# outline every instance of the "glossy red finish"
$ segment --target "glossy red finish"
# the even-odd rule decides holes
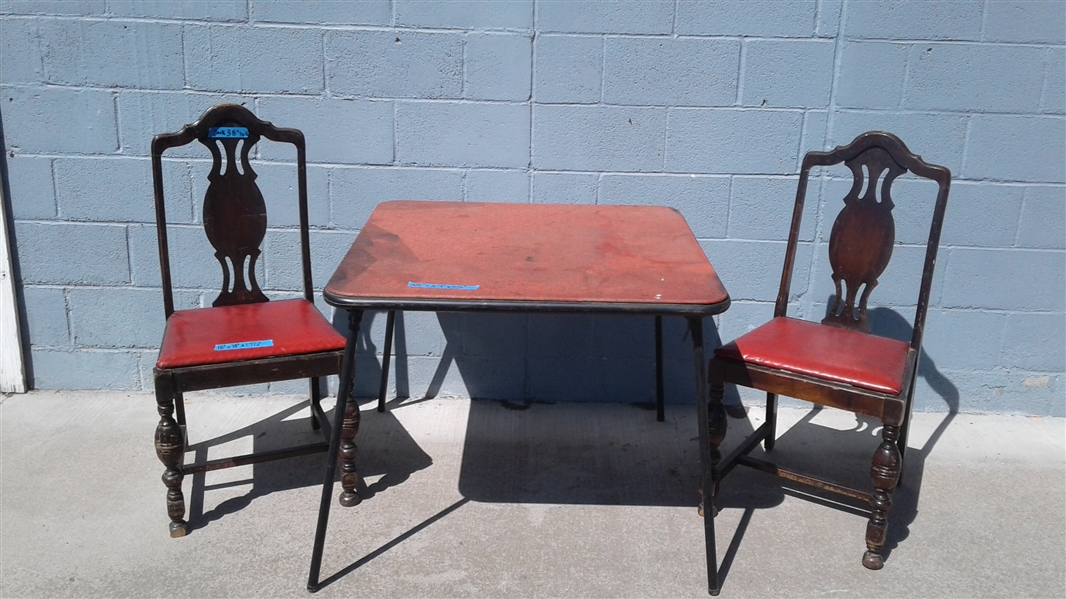
[[[345,337],[336,331],[315,307],[305,299],[288,300],[176,311],[168,318],[156,368],[164,368],[223,363],[260,358],[345,349]],[[270,340],[273,346],[216,351],[216,345],[259,341]]]
[[[727,292],[681,214],[667,207],[637,206],[562,205],[395,201],[379,204],[326,287],[324,296],[333,305],[360,306],[360,300],[413,299],[547,303],[608,303],[614,305],[646,304],[716,306],[720,312],[729,300]]]
[[[852,385],[861,388],[896,395],[901,391],[909,344],[900,341],[811,322],[784,317],[779,317],[714,351],[716,357],[737,360]]]

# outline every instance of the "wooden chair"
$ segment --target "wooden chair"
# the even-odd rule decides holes
[[[309,377],[312,428],[322,428],[327,440],[329,425],[320,405],[320,377],[339,373],[345,341],[314,306],[308,233],[308,215],[304,136],[299,130],[275,128],[240,105],[224,104],[210,108],[196,121],[177,132],[154,136],[151,147],[156,218],[166,327],[154,373],[155,393],[161,418],[155,433],[156,452],[165,467],[164,477],[171,537],[182,537],[187,531],[182,483],[183,475],[307,454],[328,449],[326,442],[261,452],[194,465],[184,465],[186,445],[183,392]],[[210,308],[175,311],[172,285],[163,188],[162,155],[167,149],[187,145],[195,140],[208,147],[213,159],[203,206],[204,230],[222,270],[222,289]],[[295,145],[296,153],[303,298],[269,302],[256,279],[255,268],[267,227],[266,205],[249,160],[249,151],[261,138]]]
[[[711,497],[717,493],[719,481],[738,463],[821,489],[869,502],[871,509],[862,564],[869,569],[880,569],[891,493],[899,481],[931,283],[950,182],[949,169],[927,164],[891,133],[869,132],[858,136],[851,144],[826,152],[809,152],[803,159],[774,318],[768,323],[715,350],[709,371],[708,440],[710,450],[703,471],[711,482]],[[780,394],[877,418],[883,422],[882,442],[873,455],[871,475],[874,490],[870,494],[790,471],[748,455],[761,440],[767,452],[774,447],[777,398]],[[872,335],[867,318],[867,301],[890,260],[895,240],[891,187],[895,179],[908,171],[938,184],[910,343]],[[853,173],[853,184],[832,227],[828,250],[836,294],[829,313],[819,324],[787,317],[786,310],[810,168],[843,163]],[[726,434],[727,421],[722,402],[726,382],[767,391],[766,421],[722,462],[719,446]],[[708,540],[712,594],[718,586],[712,539]]]

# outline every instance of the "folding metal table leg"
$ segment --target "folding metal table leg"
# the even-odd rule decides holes
[[[341,440],[342,425],[348,401],[354,401],[351,397],[355,371],[355,353],[358,334],[363,312],[359,310],[349,311],[348,326],[349,328],[338,388],[334,420],[331,430],[330,447],[327,455],[325,476],[323,485],[318,519],[314,542],[307,589],[311,592],[318,591],[321,561],[325,538]]]
[[[702,317],[690,317],[688,321],[694,350],[697,415],[699,433],[701,473],[701,486],[703,497],[705,539],[709,594],[715,596],[719,595],[720,587],[718,578],[714,520],[713,491],[715,484],[714,467],[711,460],[709,441],[710,436],[708,415],[708,384],[707,373],[708,366],[704,356]]]
[[[389,371],[395,322],[395,311],[390,310],[387,314],[384,348],[383,351],[381,376],[377,412],[385,412],[386,395],[388,384]]]

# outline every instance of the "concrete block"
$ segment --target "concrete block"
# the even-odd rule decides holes
[[[844,33],[850,37],[885,39],[951,40],[955,41],[980,39],[983,19],[983,4],[961,0],[953,0],[931,3],[918,0],[908,0],[901,2],[860,2],[848,4],[847,20]]]
[[[479,0],[459,0],[443,3],[432,0],[395,0],[395,24],[409,26],[433,28],[460,29],[531,29],[533,26],[534,0],[517,0],[506,2],[487,2]]]
[[[55,191],[52,174],[52,159],[20,155],[14,155],[7,158],[8,182],[10,186],[10,205],[13,219],[54,219],[57,215]]]
[[[73,288],[68,291],[70,310],[70,326],[76,347],[113,348],[158,348],[161,342],[166,322],[163,305],[161,289],[113,288]],[[199,294],[191,292],[180,292],[175,294],[175,309],[186,309],[199,307]]]
[[[954,248],[947,251],[946,276],[940,303],[943,307],[978,308],[1027,311],[1031,310],[1062,311],[1066,305],[1066,291],[1063,274],[1066,270],[1066,261],[1062,252],[1027,250],[991,250]]]
[[[804,113],[803,136],[802,147],[805,153],[812,150],[827,149],[826,138],[828,126],[828,111],[820,110],[809,110]],[[799,172],[802,162],[802,154],[796,164],[795,172]]]
[[[303,290],[302,271],[300,249],[299,233],[294,230],[268,230],[263,244],[263,253],[258,260],[263,264],[264,277],[258,280],[269,297],[269,292],[286,291],[297,293]]]
[[[1011,247],[1014,243],[1023,202],[1024,187],[999,185],[991,183],[959,183],[952,186],[942,234],[941,244],[951,246]]]
[[[524,360],[527,343],[527,314],[481,313],[438,313],[438,319],[442,328],[450,339],[454,335],[460,342],[459,352],[463,356],[506,359],[521,364]]]
[[[561,314],[557,315],[531,314],[529,318],[528,329],[527,355],[531,358],[566,358],[575,359],[593,355],[595,351],[593,320],[594,316],[583,314]]]
[[[167,228],[169,255],[173,288],[184,289],[206,290],[205,305],[210,305],[218,294],[222,284],[222,272],[220,264],[214,257],[214,252],[201,225],[174,225]],[[161,282],[158,247],[155,227],[150,225],[130,225],[129,230],[129,254],[131,281],[136,286],[160,286]],[[257,266],[260,270],[257,280],[264,281],[261,261]]]
[[[715,35],[773,37],[809,37],[815,34],[817,2],[813,0],[805,0],[767,3],[755,10],[743,3],[724,1],[682,0],[677,5],[677,33],[683,35]]]
[[[355,2],[344,0],[306,0],[296,3],[284,0],[255,0],[251,3],[251,19],[260,22],[298,23],[317,25],[390,25],[392,21],[392,8],[389,0],[362,0]]]
[[[837,79],[836,101],[838,106],[871,109],[877,108],[898,109],[902,101],[906,69],[910,46],[906,44],[859,41],[843,44],[840,73]]]
[[[36,223],[16,223],[15,227],[19,253],[19,261],[23,284],[79,284],[102,285],[127,284],[130,279],[129,261],[127,255],[125,227],[113,225],[50,224]]]
[[[69,348],[71,344],[66,301],[63,290],[58,288],[32,287],[24,287],[23,291],[26,313],[26,318],[31,346],[35,348]]]
[[[1045,75],[1041,105],[1041,112],[1060,114],[1066,112],[1066,48],[1046,48],[1047,56],[1045,62]]]
[[[248,5],[242,2],[206,2],[195,0],[109,0],[108,11],[116,17],[125,17],[155,19],[172,19],[214,21],[246,21],[248,17]]]
[[[564,0],[542,0],[537,3],[536,18],[537,31],[549,32],[600,33],[651,34],[667,34],[672,32],[673,22],[674,2],[667,0],[649,0],[638,2],[571,2]]]
[[[604,175],[600,183],[599,204],[662,206],[667,206],[677,209],[685,218],[696,237],[701,239],[726,237],[729,211],[729,177],[685,175]]]
[[[934,360],[938,367],[959,370],[991,370],[1000,364],[1000,349],[1003,343],[1007,315],[1000,312],[945,310],[930,310],[927,315],[926,330],[923,339],[923,350]]]
[[[299,227],[298,181],[295,165],[268,163],[253,161],[252,168],[258,175],[256,182],[263,194],[266,205],[269,225],[273,227]],[[318,166],[308,166],[307,172],[308,215],[310,227],[327,227],[330,223],[329,181],[329,169]],[[207,180],[197,183],[198,190],[193,196],[198,203],[206,192]]]
[[[366,222],[374,208],[382,201],[403,199],[412,200],[430,200],[463,201],[463,187],[462,172],[457,170],[444,170],[401,168],[339,168],[331,170],[331,200],[334,226],[349,229],[359,229]]]
[[[332,94],[374,98],[461,98],[463,89],[463,36],[457,33],[430,33],[403,31],[331,31],[326,34],[325,50],[328,87]]]
[[[288,28],[205,25],[184,25],[186,84],[190,89],[222,92],[320,94],[323,90],[324,70],[322,48],[322,30],[306,28]]]
[[[39,41],[38,23],[37,19],[11,18],[0,19],[0,72],[4,84],[21,83],[40,83],[44,81],[44,73],[42,59],[42,52]]]
[[[393,104],[389,102],[378,102],[354,100],[282,97],[259,98],[259,114],[280,126],[298,128],[304,132],[307,149],[307,161],[314,163],[369,164],[388,164],[393,162]],[[295,155],[289,145],[261,142],[259,150],[263,159],[276,160],[287,155],[294,161]]]
[[[85,16],[94,15],[103,15],[107,10],[104,0],[6,0],[0,7],[0,14],[29,15]]]
[[[833,38],[838,35],[843,4],[843,0],[820,0],[816,18],[816,26],[815,35],[818,37],[826,37]]]
[[[602,361],[613,359],[635,360],[647,363],[649,372],[654,374],[655,343],[654,324],[655,320],[653,316],[645,315],[636,316],[628,315],[597,315],[592,320],[593,341],[594,355]],[[667,339],[664,331],[664,347]]]
[[[464,184],[464,200],[470,202],[503,202],[530,203],[530,173],[524,170],[510,170],[506,171],[490,170],[472,170],[467,172]]]
[[[272,291],[268,295],[273,299],[283,299],[279,291],[291,291],[302,297],[303,289],[303,275],[300,252],[299,235],[297,230],[269,230],[264,241],[263,255],[260,257],[266,277],[260,280],[264,288]],[[340,262],[346,254],[355,238],[355,234],[350,232],[322,231],[312,231],[309,240],[311,250],[312,272],[312,287],[319,290],[325,287]]]
[[[1039,117],[1004,115],[974,115],[970,121],[970,132],[967,142],[966,162],[960,172],[963,177],[975,179],[994,179],[1031,182],[1044,182],[1061,183],[1066,181],[1066,122],[1057,117]],[[1039,151],[1039,158],[1026,159],[1035,151]],[[1026,157],[1016,160],[1006,159],[1011,156]]]
[[[533,162],[534,168],[547,170],[608,171],[657,171],[662,170],[666,121],[666,110],[647,107],[590,107],[537,105],[534,111]]]
[[[1018,65],[1042,64],[1045,58],[1044,48],[982,44],[914,44],[909,51],[909,66],[903,104],[907,108],[923,110],[968,110],[998,112],[1033,112],[1038,109],[1044,74],[1040,69],[1018,68]]]
[[[1024,195],[1025,199],[1018,225],[1016,246],[1050,249],[1064,249],[1066,245],[1066,190],[1062,187],[1034,186],[1025,188]]]
[[[605,103],[616,104],[683,106],[730,106],[735,104],[740,55],[740,43],[734,40],[671,38],[608,37],[605,42],[603,96]]]
[[[1004,373],[1000,371],[961,371],[945,369],[934,373],[930,378],[923,376],[916,390],[915,411],[944,411],[957,405],[960,413],[1011,413],[1062,417],[1064,410],[1064,378],[1060,375],[1047,375],[1018,372]]]
[[[530,162],[530,122],[528,105],[465,103],[420,103],[400,102],[396,109],[396,142],[397,162],[406,165],[423,165],[526,168]]]
[[[151,161],[142,159],[113,158],[57,158],[54,162],[57,199],[60,219],[103,222],[155,222]],[[188,222],[191,218],[191,183],[188,168],[184,162],[163,162],[164,178],[164,190],[168,216],[176,222]]]
[[[835,44],[831,41],[813,40],[756,40],[745,42],[745,56],[744,61],[741,104],[748,106],[791,107],[804,107],[821,108],[828,105],[833,79]]]
[[[727,343],[734,340],[768,322],[773,318],[774,310],[774,297],[768,301],[753,302],[749,301],[733,301],[728,310],[718,317],[719,322],[718,331],[722,342]],[[799,319],[800,314],[789,311],[788,315]]]
[[[534,172],[532,179],[532,203],[596,204],[597,200],[598,176],[593,174],[574,174],[568,173]]]
[[[785,242],[742,241],[741,240],[705,240],[700,242],[708,258],[734,301],[746,301],[772,302],[776,300],[780,284],[786,246]],[[790,302],[807,292],[811,258],[811,243],[800,243],[797,248],[790,292]]]
[[[46,88],[21,88],[4,86],[1,93],[8,99],[3,104],[5,122],[10,123],[4,132],[8,152],[75,153],[113,153],[119,149],[113,96],[108,92],[100,90],[78,90],[54,87]]]
[[[1002,1],[989,3],[985,8],[984,31],[984,41],[1006,42],[1051,43],[1063,44],[1066,40],[1066,11],[1061,2],[1023,0],[1021,1]]]
[[[728,214],[728,238],[735,239],[782,241],[788,238],[794,209],[798,177],[733,177]],[[817,182],[809,182],[800,231],[800,241],[813,241],[819,207]]]
[[[466,41],[464,98],[479,100],[496,100],[527,101],[531,98],[532,39],[527,35],[489,34],[467,34]]]
[[[650,410],[655,398],[655,367],[653,355],[646,359],[615,358],[607,357],[594,361],[590,366],[590,370],[585,376],[592,378],[592,382],[597,385],[597,393],[592,400],[600,402],[624,402],[632,404],[646,404]],[[670,388],[671,393],[664,393],[664,400],[672,404],[679,403],[690,403],[684,400],[694,394],[691,390],[684,397],[674,389]],[[687,382],[692,388],[691,372],[688,376],[676,377]],[[666,387],[667,366],[664,362],[664,392]],[[653,344],[645,343],[644,346],[653,348]]]
[[[47,81],[54,84],[120,87],[144,87],[156,89],[182,89],[184,82],[182,55],[182,27],[176,24],[141,22],[135,26],[117,21],[59,20],[42,20],[39,25],[40,41]]]
[[[693,109],[670,109],[667,129],[666,171],[674,172],[741,174],[794,174],[798,156],[803,117],[801,112],[775,110]]]
[[[254,111],[254,102],[251,98],[233,94],[146,92],[125,89],[117,94],[117,107],[122,154],[149,157],[152,135],[179,131],[184,125],[194,123],[208,108],[221,103],[234,103],[244,105]],[[183,146],[169,149],[164,153],[165,157],[189,157],[210,158],[210,153],[201,143],[195,142]]]
[[[118,351],[84,350],[71,352],[46,349],[33,349],[31,355],[34,376],[33,387],[39,389],[104,389],[137,390],[142,389],[139,370],[139,354],[134,352]]]
[[[994,365],[1014,369],[1062,373],[1066,364],[1066,316],[1060,313],[1014,313],[1006,315],[1006,327],[1000,360]]]
[[[876,130],[888,131],[900,137],[911,151],[922,156],[927,162],[948,167],[956,177],[962,172],[962,160],[966,138],[967,117],[959,114],[928,113],[868,112],[846,110],[833,113],[830,134],[826,144],[831,147],[850,143],[856,136],[867,131]]]
[[[596,103],[600,101],[603,63],[603,38],[598,37],[563,35],[538,35],[535,40],[534,98],[539,103]]]

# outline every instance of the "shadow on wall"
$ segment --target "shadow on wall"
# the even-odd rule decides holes
[[[435,317],[445,344],[437,356],[417,355],[409,352],[409,321],[403,312],[397,312],[389,376],[393,384],[388,396],[400,401],[428,399],[449,394],[519,403],[563,401],[624,402],[654,410],[656,392],[654,316],[566,314],[510,314],[438,312]],[[686,321],[680,317],[663,317],[663,363],[664,397],[666,404],[693,404],[695,395],[693,351]],[[378,397],[382,370],[380,339],[370,331],[384,322],[386,313],[366,311],[357,340],[355,396],[362,398]],[[721,342],[712,317],[704,318],[705,357]],[[347,323],[342,311],[338,310],[333,319],[335,328],[344,332]],[[740,404],[739,396],[734,391],[726,403]]]

